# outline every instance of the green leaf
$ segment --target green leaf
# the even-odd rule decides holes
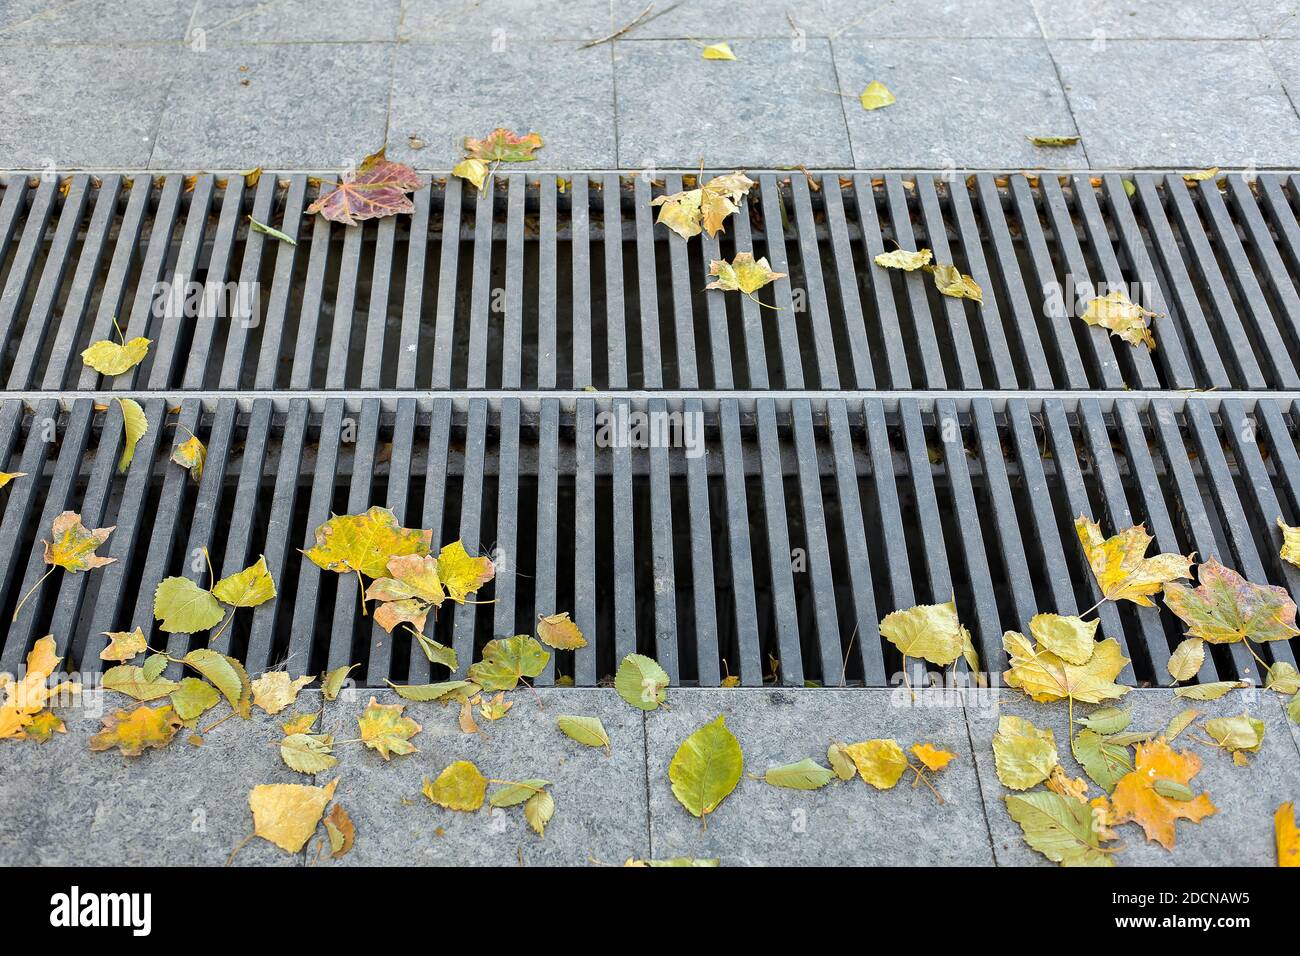
[[[257,606],[276,597],[276,586],[268,569],[264,555],[260,557],[254,565],[220,580],[212,589],[212,594],[219,600],[233,607],[247,608]]]
[[[1201,638],[1212,644],[1232,643],[1244,639],[1260,642],[1286,640],[1300,635],[1296,622],[1297,606],[1285,589],[1277,586],[1253,584],[1236,572],[1211,559],[1198,567],[1199,586],[1193,589],[1172,581],[1164,586],[1164,600],[1167,607],[1188,625],[1188,636]]]
[[[735,789],[743,774],[743,753],[737,740],[726,726],[724,717],[720,714],[716,719],[695,731],[680,745],[669,766],[668,773],[674,795],[691,814],[702,819],[711,812]]]
[[[188,578],[175,576],[162,579],[155,592],[154,603],[154,617],[161,622],[162,630],[172,633],[183,633],[188,634],[209,629],[221,622],[224,616],[221,606],[211,592],[202,588]]]
[[[1125,730],[1131,722],[1132,714],[1131,708],[1106,707],[1095,711],[1087,716],[1077,719],[1076,723],[1103,735],[1117,734]]]
[[[173,707],[178,716],[187,721],[194,720],[219,702],[221,698],[219,692],[209,683],[198,678],[186,677],[180,681],[179,688],[170,695]]]
[[[1115,865],[1110,854],[1103,850],[1101,839],[1094,830],[1092,808],[1086,803],[1048,791],[1038,791],[1030,794],[1010,795],[1004,798],[1009,814],[1019,824],[1027,844],[1051,860],[1066,866],[1089,866],[1106,867]]]
[[[133,459],[137,442],[148,432],[148,422],[142,406],[134,400],[118,398],[117,401],[124,417],[124,437],[123,448],[118,464],[119,473],[125,472]]]
[[[1157,734],[1153,731],[1130,731],[1126,733],[1120,733],[1106,736],[1106,742],[1119,746],[1131,746],[1138,743],[1144,743],[1153,739]]]
[[[1218,700],[1233,690],[1245,688],[1251,686],[1248,681],[1225,681],[1223,682],[1213,682],[1176,688],[1174,692],[1176,696],[1187,699],[1202,701],[1209,701]]]
[[[143,676],[146,681],[154,681],[161,675],[166,668],[168,661],[166,654],[160,653],[155,653],[146,658],[141,668]]]
[[[1051,135],[1047,136],[1028,136],[1026,137],[1035,147],[1068,147],[1079,143],[1080,137],[1076,135]]]
[[[1268,671],[1265,687],[1285,696],[1291,696],[1300,691],[1300,674],[1293,665],[1284,661],[1280,661],[1273,664]]]
[[[607,753],[611,752],[610,740],[601,720],[596,717],[565,715],[557,716],[557,725],[560,731],[570,738],[588,747],[604,747]]]
[[[248,719],[251,712],[251,682],[242,664],[237,660],[206,648],[200,648],[191,651],[183,658],[183,662],[197,671],[210,681],[222,694],[241,717]]]
[[[347,677],[351,670],[357,668],[359,664],[339,666],[325,674],[322,681],[322,692],[326,701],[334,701],[340,692]]]
[[[624,700],[635,707],[647,711],[653,711],[666,700],[665,689],[669,682],[669,676],[657,662],[650,658],[637,654],[629,654],[622,660],[615,677],[615,689]]]
[[[1154,781],[1152,785],[1155,792],[1163,797],[1180,802],[1188,802],[1195,799],[1195,793],[1185,784],[1175,780],[1161,778]]]
[[[280,742],[280,753],[285,764],[295,771],[306,774],[315,774],[337,765],[337,758],[332,755],[333,737],[327,734],[312,735],[299,733],[287,736]]]
[[[1287,706],[1287,714],[1294,723],[1300,724],[1300,692],[1293,696],[1290,702]]]
[[[259,222],[250,215],[248,219],[252,231],[270,236],[291,246],[296,246],[296,242],[293,238],[282,232],[274,228]]]
[[[1108,794],[1112,793],[1120,780],[1134,769],[1132,756],[1127,747],[1106,740],[1103,736],[1092,730],[1083,730],[1075,736],[1071,743],[1073,755],[1090,779]]]
[[[488,800],[490,807],[505,808],[523,803],[549,786],[550,782],[539,777],[522,781],[506,783],[491,794]]]
[[[859,97],[860,104],[864,110],[871,111],[891,105],[896,102],[896,98],[882,82],[873,79],[863,90]]]
[[[1002,715],[992,741],[997,776],[1004,786],[1016,790],[1026,790],[1047,779],[1059,762],[1053,731],[1049,728],[1039,729],[1026,719],[1011,715]]]
[[[679,857],[660,860],[629,860],[623,866],[665,868],[716,868],[720,866],[720,859],[704,859],[688,857]]]
[[[139,701],[149,701],[168,696],[179,687],[178,683],[169,680],[146,677],[142,666],[123,664],[109,668],[103,675],[102,684],[105,689],[125,694]]]
[[[387,681],[389,685],[400,697],[417,702],[429,702],[438,700],[445,696],[470,685],[470,681],[457,680],[444,682],[419,685],[400,685]]]
[[[440,664],[447,667],[453,673],[459,669],[458,657],[454,649],[431,639],[419,631],[413,631],[414,636],[426,657],[431,663]]]
[[[1206,721],[1204,725],[1207,734],[1225,749],[1231,752],[1257,752],[1262,745],[1266,730],[1264,722],[1244,713],[1240,716],[1216,718]]]
[[[513,637],[489,641],[483,648],[481,661],[469,667],[468,677],[484,689],[491,691],[505,691],[514,689],[521,678],[534,678],[541,673],[550,657],[550,653],[544,649],[538,641],[527,635],[517,635]]]
[[[778,787],[801,790],[813,790],[822,788],[836,776],[835,772],[822,766],[810,757],[796,763],[770,768],[765,773],[764,780],[769,784]]]

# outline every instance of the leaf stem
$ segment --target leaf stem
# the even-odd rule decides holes
[[[47,577],[52,574],[56,566],[52,564],[49,569],[36,581],[32,587],[22,598],[18,603],[16,607],[11,621],[16,622],[20,609]]]

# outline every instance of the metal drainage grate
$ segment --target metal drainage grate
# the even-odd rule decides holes
[[[1043,608],[1069,613],[1094,604],[1095,590],[1074,535],[1071,519],[1085,511],[1112,527],[1145,520],[1160,549],[1217,556],[1255,580],[1282,584],[1300,594],[1300,571],[1279,561],[1276,516],[1300,522],[1299,409],[1271,398],[1160,396],[685,397],[674,394],[642,401],[609,396],[309,399],[144,399],[150,426],[125,477],[115,472],[122,439],[121,415],[87,400],[0,401],[0,469],[30,474],[4,491],[0,537],[0,611],[7,622],[17,599],[42,574],[40,540],[60,510],[79,509],[89,526],[117,525],[104,550],[119,561],[92,573],[51,575],[5,634],[0,666],[12,672],[35,637],[52,631],[73,665],[96,669],[105,631],[152,625],[152,589],[165,574],[199,575],[195,549],[207,546],[219,574],[239,569],[263,551],[280,588],[279,599],[239,615],[217,644],[257,671],[288,659],[297,673],[360,660],[366,684],[437,677],[418,650],[359,616],[356,580],[322,572],[297,553],[325,517],[384,502],[406,521],[501,558],[493,605],[454,607],[439,614],[433,636],[456,647],[462,661],[494,635],[530,630],[536,614],[571,609],[592,645],[556,655],[543,683],[565,674],[586,686],[611,674],[619,657],[635,649],[657,657],[676,682],[715,685],[729,671],[748,685],[764,682],[884,685],[901,663],[877,629],[886,611],[954,595],[991,671],[1004,666],[999,636]],[[703,455],[685,448],[597,446],[596,417],[622,404],[631,410],[700,413],[705,424]],[[1159,683],[1180,630],[1170,614],[1106,603],[1100,610],[1103,633],[1119,639],[1134,662],[1122,680]],[[200,435],[210,452],[201,483],[168,460],[177,424]],[[1248,654],[1237,646],[1211,649],[1201,679],[1259,676]],[[180,653],[207,636],[166,635],[154,628],[150,642]],[[1295,662],[1297,642],[1267,645],[1274,658]]]
[[[499,175],[484,196],[444,178],[417,192],[415,214],[348,229],[301,213],[319,189],[306,175],[265,176],[251,189],[240,176],[74,176],[62,183],[7,176],[0,201],[0,377],[9,393],[64,390],[515,389],[1017,389],[1300,388],[1300,176],[1273,174],[1188,186],[1178,175],[1132,174],[1096,178],[981,174],[949,183],[932,175],[796,174],[768,172],[718,239],[681,240],[652,223],[651,197],[682,188],[683,176],[668,173],[659,184],[621,175]],[[1044,302],[1066,298],[1079,283],[1137,285],[1143,303],[1158,312],[1155,353],[1129,347]],[[986,292],[984,308],[939,296],[923,275],[879,271],[869,260],[894,246],[926,246],[973,275]],[[704,294],[708,261],[750,248],[792,279],[762,292],[773,313],[745,299]],[[183,296],[156,309],[159,282],[238,283],[260,291],[248,322],[187,315]],[[107,385],[81,366],[77,353],[91,341],[112,336],[115,315],[127,336],[148,335],[156,343],[144,365]],[[249,214],[299,239],[295,248],[247,231]]]

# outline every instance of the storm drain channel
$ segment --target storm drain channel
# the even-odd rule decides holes
[[[357,661],[365,684],[443,678],[408,637],[361,617],[356,579],[322,572],[299,553],[326,518],[384,503],[405,522],[497,560],[490,604],[442,609],[429,631],[466,661],[491,637],[532,631],[537,615],[570,610],[591,645],[555,655],[540,682],[599,683],[632,650],[656,657],[676,683],[886,685],[902,663],[877,626],[889,610],[954,598],[989,671],[1005,666],[1000,637],[1039,611],[1078,612],[1098,599],[1072,524],[1084,512],[1112,531],[1144,521],[1159,550],[1214,556],[1249,577],[1300,592],[1300,570],[1279,560],[1277,518],[1300,525],[1300,223],[1300,176],[1275,174],[1188,185],[1177,175],[886,177],[765,173],[724,235],[683,240],[654,225],[650,198],[682,188],[682,177],[500,175],[483,195],[441,178],[416,194],[415,214],[348,229],[302,213],[320,186],[305,175],[260,177],[79,175],[60,182],[9,176],[0,195],[0,470],[27,474],[0,492],[0,612],[5,620],[44,571],[41,542],[59,512],[78,510],[89,527],[117,525],[102,551],[118,561],[90,574],[52,574],[6,630],[0,670],[16,671],[34,639],[52,632],[72,665],[97,670],[105,632],[140,627],[176,654],[208,638],[165,634],[152,621],[153,588],[169,574],[206,580],[200,547],[223,576],[266,554],[280,597],[237,616],[215,645],[258,671],[287,662],[295,674]],[[1168,683],[1165,662],[1183,634],[1172,614],[1107,602],[1100,631],[1125,645],[1127,683]],[[1118,285],[1155,312],[1156,350],[1135,349],[1074,317],[1075,302]],[[882,271],[870,262],[879,251],[927,246],[983,287],[984,307],[937,295],[926,275]],[[749,250],[789,276],[756,297],[704,292],[709,261]],[[131,373],[103,381],[79,359],[89,342],[114,337],[151,337],[149,357]],[[125,475],[116,471],[124,434],[113,396],[139,400],[150,424]],[[1250,654],[1238,645],[1207,654],[1201,680],[1260,677]],[[193,431],[209,448],[201,481],[169,460],[173,445]],[[249,215],[298,239],[293,247],[247,229]],[[196,309],[192,291],[221,287],[221,309]],[[1300,644],[1277,642],[1266,652],[1293,663]]]

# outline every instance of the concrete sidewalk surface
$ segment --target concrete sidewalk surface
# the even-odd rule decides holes
[[[514,709],[473,736],[459,731],[456,706],[407,702],[406,714],[421,724],[416,753],[387,761],[358,742],[337,745],[338,766],[313,778],[289,770],[278,757],[281,724],[296,714],[321,710],[320,693],[308,690],[282,715],[225,720],[196,747],[181,733],[169,747],[132,758],[88,751],[88,737],[100,728],[98,710],[132,704],[120,696],[91,692],[80,709],[64,712],[69,731],[40,746],[30,741],[4,742],[5,773],[0,778],[0,865],[222,865],[253,829],[246,795],[258,783],[340,783],[336,796],[357,825],[356,846],[339,863],[365,865],[582,865],[687,856],[720,859],[723,865],[1052,865],[1027,847],[1001,801],[1007,792],[995,777],[990,741],[1000,713],[1018,714],[1054,731],[1063,766],[1074,777],[1083,773],[1069,753],[1065,703],[1034,704],[1015,691],[981,692],[964,701],[951,693],[921,692],[914,703],[899,689],[669,689],[668,707],[645,715],[623,702],[612,689],[546,689],[534,696],[522,688],[510,694]],[[1266,721],[1267,739],[1248,767],[1237,767],[1226,753],[1197,741],[1194,727],[1174,743],[1197,754],[1204,765],[1192,789],[1208,791],[1220,811],[1199,824],[1179,822],[1174,853],[1145,842],[1137,825],[1123,825],[1119,866],[1273,866],[1273,815],[1282,801],[1300,801],[1300,728],[1288,723],[1277,695],[1259,690],[1234,692],[1216,703],[1186,702],[1166,690],[1133,690],[1121,704],[1133,708],[1132,730],[1160,731],[1172,716],[1191,706],[1207,717],[1249,713]],[[767,768],[810,757],[824,764],[827,744],[893,736],[903,747],[926,741],[959,755],[945,771],[932,777],[944,803],[907,777],[890,791],[877,791],[859,779],[809,792],[775,788],[760,779]],[[703,826],[673,797],[666,766],[688,734],[722,713],[745,754],[745,776]],[[460,813],[432,805],[420,792],[422,781],[458,759],[472,760],[491,780],[549,779],[557,810],[542,839],[527,827],[521,808]],[[315,731],[351,741],[372,690],[358,689],[325,706]],[[322,828],[302,853],[292,856],[257,838],[234,855],[236,865],[336,865],[316,858]],[[563,713],[598,716],[610,734],[612,754],[581,746],[559,733],[554,719]],[[372,692],[380,703],[402,702],[391,690]],[[1079,705],[1076,717],[1096,709]]]
[[[693,168],[699,165],[876,169],[1133,168],[1155,167],[1294,168],[1300,160],[1300,0],[1099,0],[758,0],[736,7],[720,0],[656,0],[647,17],[614,39],[589,47],[637,18],[645,0],[377,0],[368,3],[301,0],[0,0],[0,169],[338,169],[387,143],[392,157],[426,169],[447,169],[461,157],[461,140],[500,126],[541,133],[546,142],[536,169]],[[866,113],[855,98],[873,79],[884,82],[898,97],[895,106]],[[1035,148],[1026,137],[1081,135],[1081,144],[1065,149]],[[704,45],[728,40],[736,60],[705,61]]]

